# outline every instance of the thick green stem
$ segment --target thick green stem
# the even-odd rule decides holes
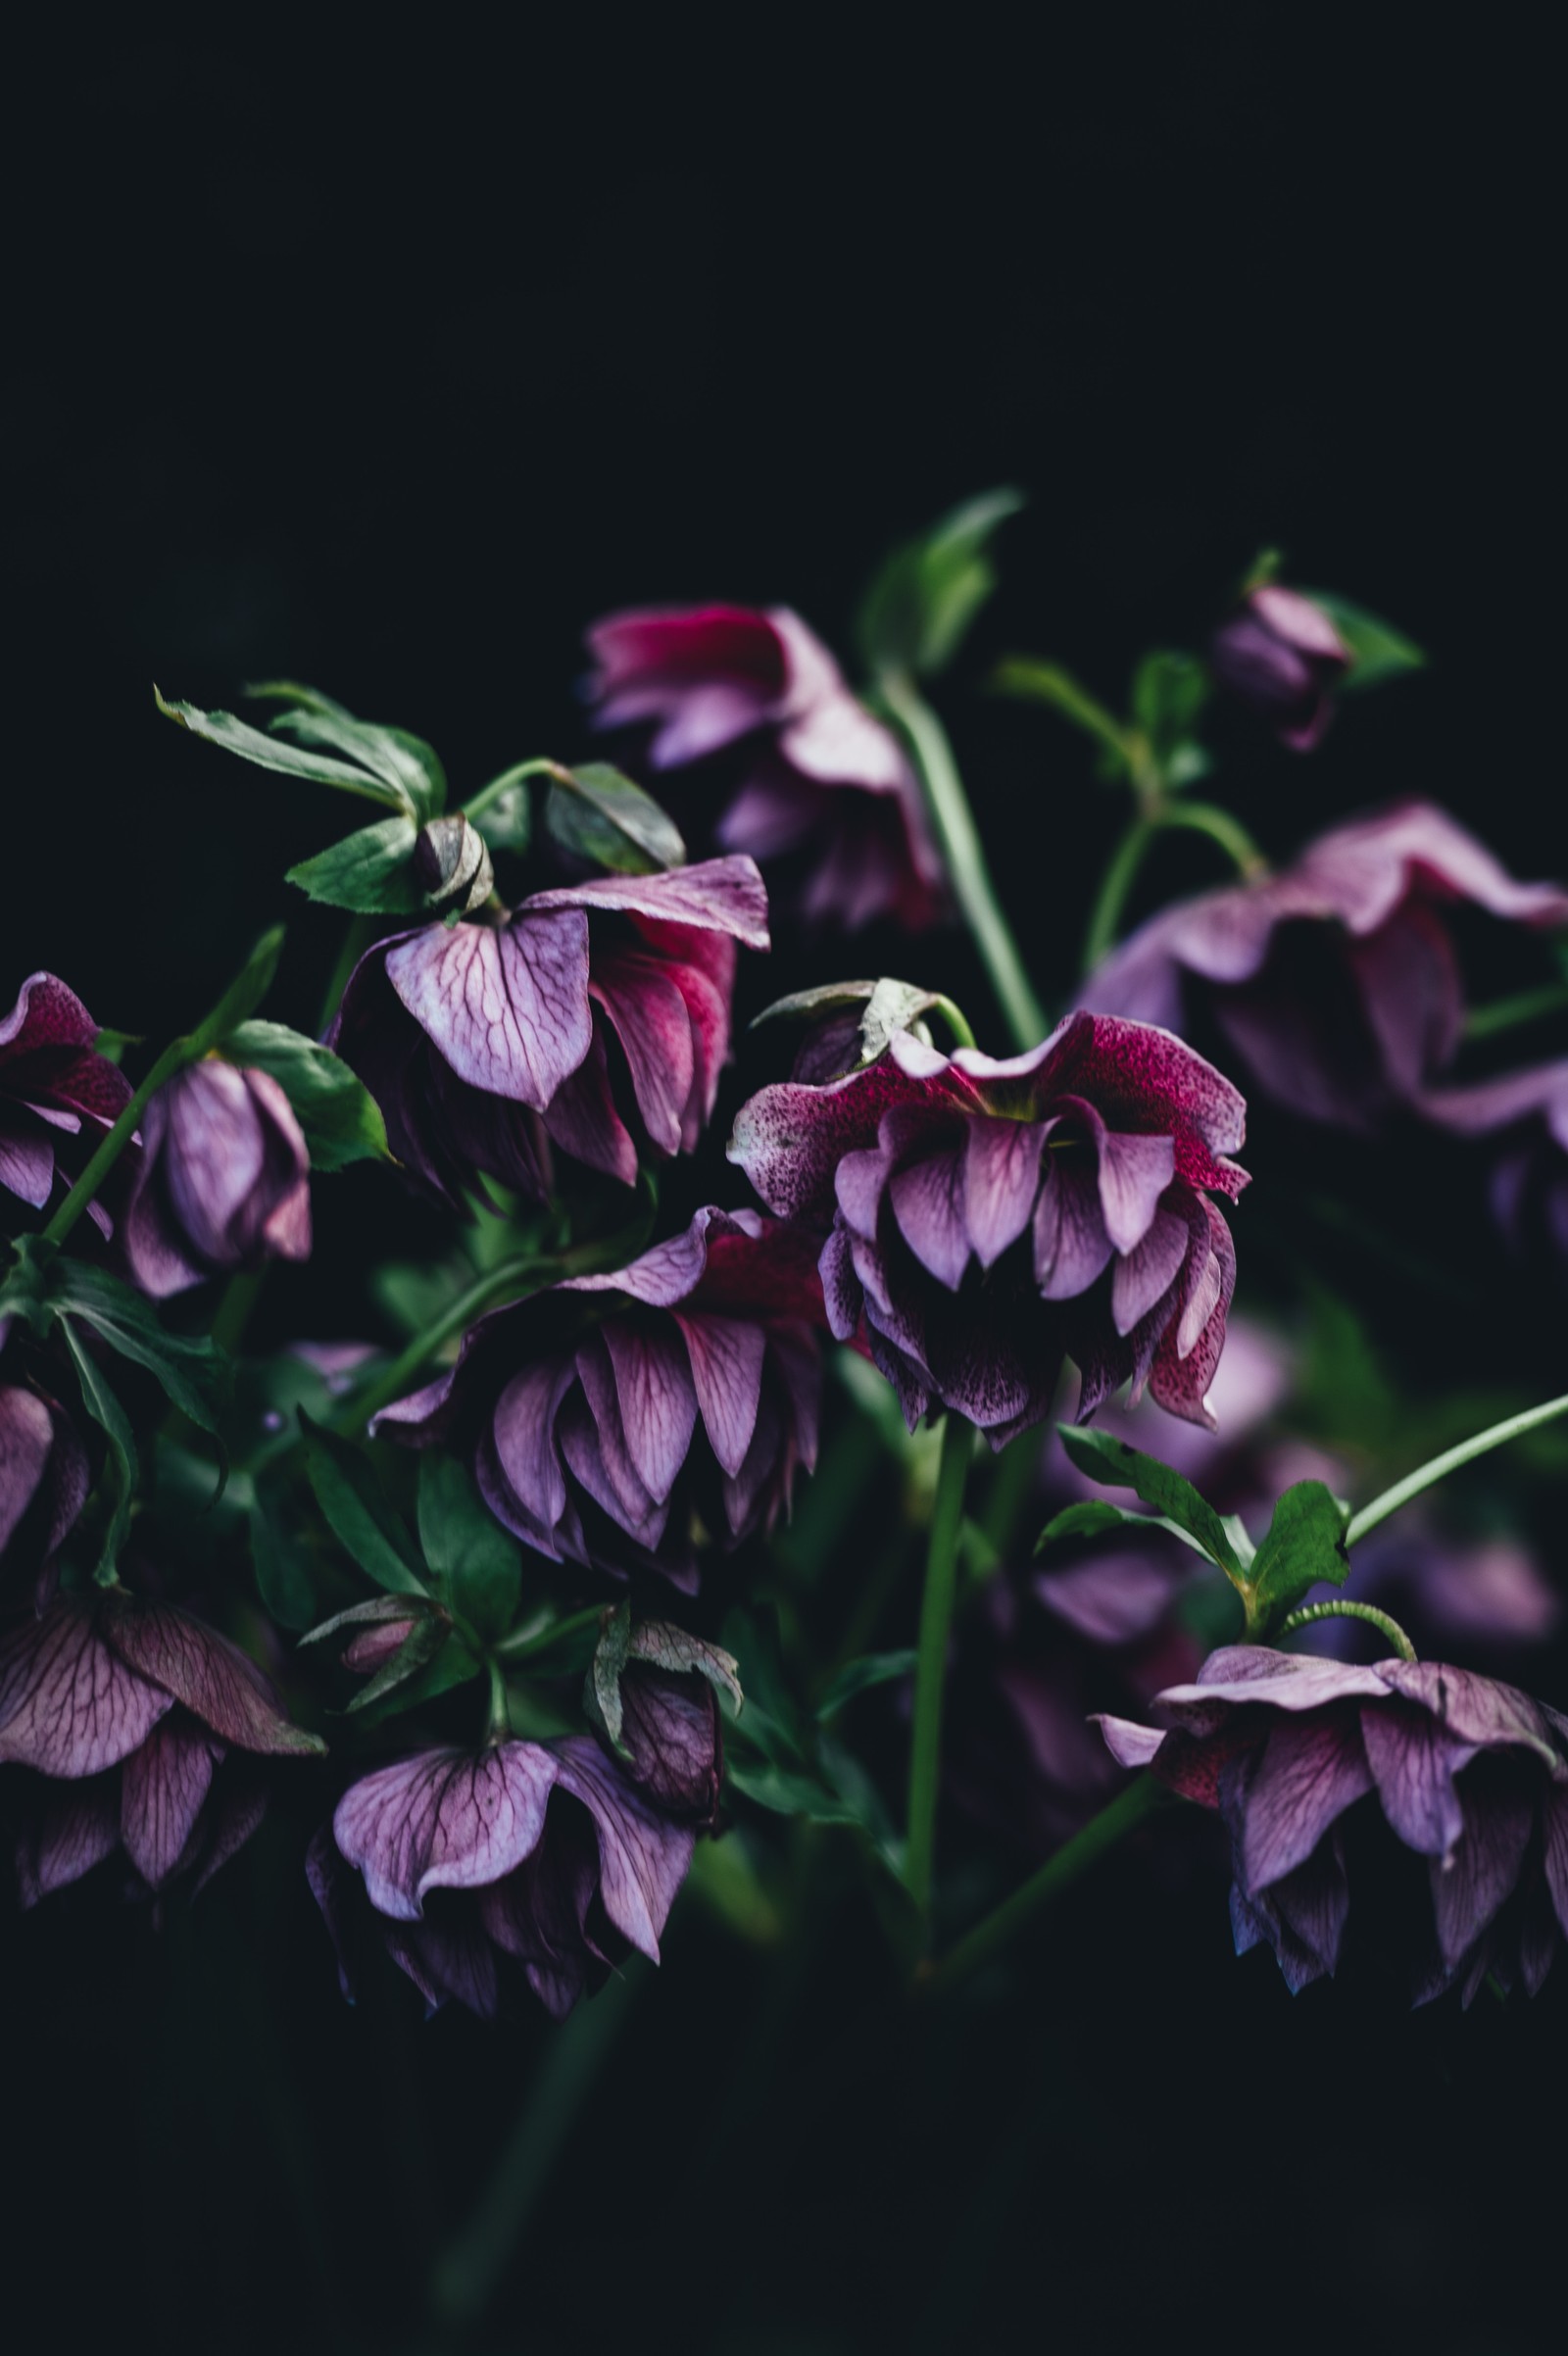
[[[63,1245],[133,1135],[151,1097],[190,1059],[191,1040],[178,1039],[166,1048],[86,1164],[83,1171],[43,1230],[44,1240],[57,1246]]]
[[[1146,1771],[1060,1848],[1023,1886],[964,1937],[949,1954],[926,1974],[921,1985],[926,1993],[942,1993],[988,1960],[1136,1824],[1170,1797],[1168,1792]]]
[[[1016,1048],[1025,1052],[1045,1038],[1051,1026],[1033,988],[995,891],[961,779],[943,725],[906,672],[884,673],[877,684],[887,709],[906,733],[924,783],[938,842],[962,913],[978,947]]]
[[[927,1562],[920,1620],[913,1708],[905,1881],[922,1914],[930,1910],[942,1718],[949,1637],[955,1596],[965,1480],[973,1448],[973,1427],[951,1410],[944,1421],[937,1490],[929,1535]]]
[[[1149,798],[1116,846],[1097,895],[1085,943],[1083,968],[1086,975],[1095,971],[1116,945],[1131,891],[1148,852],[1160,832],[1174,828],[1202,833],[1221,847],[1244,878],[1264,872],[1266,861],[1252,839],[1231,814],[1215,805],[1163,799],[1157,794]]]
[[[1386,1612],[1375,1606],[1352,1599],[1334,1598],[1298,1607],[1281,1622],[1277,1633],[1281,1638],[1322,1620],[1337,1617],[1356,1619],[1376,1627],[1384,1636],[1400,1658],[1413,1662],[1417,1657],[1414,1646],[1401,1627]]]
[[[1403,1505],[1453,1471],[1496,1448],[1568,1413],[1568,1394],[1507,1419],[1459,1444],[1409,1474],[1353,1514],[1346,1533],[1347,1544],[1352,1546]]]

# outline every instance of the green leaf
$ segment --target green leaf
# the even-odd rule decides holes
[[[863,1067],[883,1053],[896,1032],[912,1029],[922,1015],[935,1009],[949,1010],[949,1003],[937,992],[886,975],[873,980],[838,982],[798,992],[776,1001],[752,1019],[751,1029],[777,1018],[818,1019],[858,1006],[861,1010],[856,1060],[845,1064],[846,1070]]]
[[[280,702],[286,707],[270,724],[270,734],[281,734],[301,745],[342,754],[398,796],[421,822],[444,810],[447,789],[443,766],[430,745],[401,728],[364,721],[317,690],[294,682],[272,681],[250,685],[245,692],[251,700]]]
[[[297,1415],[306,1438],[307,1469],[313,1490],[331,1530],[356,1562],[379,1586],[391,1592],[422,1595],[428,1593],[414,1560],[406,1531],[365,1456],[351,1444],[314,1421],[302,1407]]]
[[[816,1715],[819,1723],[826,1723],[854,1697],[872,1688],[912,1674],[918,1657],[914,1649],[901,1649],[863,1656],[845,1665],[829,1683],[817,1707]]]
[[[41,1340],[48,1334],[54,1318],[53,1289],[58,1249],[39,1235],[24,1234],[13,1241],[14,1262],[0,1283],[0,1318],[21,1317]]]
[[[413,815],[409,796],[364,768],[331,759],[319,752],[287,744],[224,712],[206,712],[189,703],[166,701],[155,685],[155,701],[160,712],[194,734],[261,767],[361,795]]]
[[[228,1396],[232,1369],[225,1353],[208,1338],[179,1337],[165,1330],[150,1302],[118,1277],[74,1258],[55,1261],[51,1291],[61,1313],[89,1324],[116,1352],[154,1372],[170,1400],[201,1428],[216,1435]]]
[[[109,1446],[108,1472],[113,1485],[115,1501],[94,1575],[100,1584],[111,1582],[129,1526],[130,1510],[138,1480],[138,1460],[132,1429],[121,1402],[68,1318],[61,1319],[61,1329],[77,1372],[84,1408],[105,1432]]]
[[[1267,1633],[1316,1585],[1344,1586],[1349,1571],[1346,1535],[1351,1508],[1333,1495],[1321,1481],[1306,1480],[1290,1487],[1278,1500],[1269,1529],[1258,1547],[1250,1582],[1249,1633]]]
[[[303,890],[314,902],[366,913],[406,914],[423,911],[425,896],[412,863],[418,831],[413,816],[400,814],[361,829],[287,870],[285,880]]]
[[[291,1525],[281,1488],[262,1480],[257,1484],[250,1521],[251,1555],[258,1591],[265,1609],[279,1626],[292,1631],[307,1629],[317,1607],[315,1587],[307,1551]]]
[[[550,791],[545,810],[545,826],[554,841],[573,857],[616,873],[653,873],[685,863],[686,845],[665,811],[650,795],[611,765],[589,762],[558,776]]]
[[[625,1600],[606,1611],[585,1681],[582,1699],[585,1713],[620,1756],[629,1758],[631,1753],[622,1740],[623,1711],[620,1693],[620,1679],[627,1660],[630,1641],[631,1613],[629,1601]]]
[[[355,1073],[332,1052],[286,1026],[259,1020],[242,1023],[227,1037],[225,1053],[234,1062],[267,1070],[284,1089],[304,1133],[314,1170],[332,1170],[363,1158],[390,1159],[383,1118],[377,1104]]]
[[[361,1726],[373,1726],[433,1699],[481,1674],[481,1664],[472,1650],[456,1634],[449,1634],[432,1659],[422,1668],[372,1697],[364,1692],[355,1698]]]
[[[1222,1518],[1185,1478],[1165,1463],[1094,1427],[1057,1426],[1068,1459],[1089,1478],[1109,1485],[1129,1487],[1183,1533],[1239,1587],[1246,1585],[1246,1562],[1237,1542],[1239,1526]]]
[[[482,834],[492,852],[505,851],[517,855],[527,852],[532,838],[532,803],[527,783],[520,781],[508,786],[484,807],[480,823]]]
[[[500,1525],[485,1505],[466,1463],[437,1449],[422,1454],[418,1468],[417,1512],[419,1536],[425,1559],[458,1612],[482,1639],[495,1640],[506,1634],[515,1616],[521,1589],[521,1555],[517,1543]]]
[[[782,1815],[804,1817],[812,1822],[856,1826],[864,1829],[863,1811],[811,1775],[781,1768],[768,1762],[756,1764],[730,1756],[726,1760],[726,1782],[756,1803]]]
[[[270,928],[257,943],[241,972],[229,986],[218,1004],[187,1040],[189,1059],[193,1061],[223,1045],[230,1032],[252,1014],[264,999],[274,977],[286,930],[281,925]]]
[[[1047,704],[1101,746],[1105,763],[1098,771],[1103,782],[1114,782],[1133,766],[1137,743],[1109,712],[1061,665],[1034,657],[1009,657],[998,664],[989,681],[993,691],[1016,699]]]
[[[1132,710],[1136,720],[1149,742],[1157,762],[1164,769],[1174,749],[1190,732],[1209,697],[1211,682],[1206,666],[1195,657],[1178,651],[1156,651],[1146,657],[1138,666],[1132,685]]]
[[[949,513],[928,531],[897,548],[874,577],[861,608],[856,628],[863,659],[872,675],[897,670],[916,676],[938,672],[951,662],[977,614],[996,588],[996,575],[988,548],[996,528],[1024,505],[1022,494],[1005,487],[971,499]]]
[[[1364,609],[1337,595],[1316,590],[1299,592],[1327,614],[1351,656],[1351,667],[1341,683],[1343,692],[1359,689],[1426,665],[1427,655],[1406,636]]]

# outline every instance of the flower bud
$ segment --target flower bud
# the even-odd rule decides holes
[[[1270,584],[1253,589],[1214,636],[1209,653],[1216,680],[1228,691],[1274,726],[1282,742],[1295,751],[1311,751],[1322,738],[1333,714],[1332,694],[1349,665],[1351,656],[1325,611],[1298,592]]]
[[[426,823],[417,837],[414,855],[415,872],[432,907],[442,910],[456,908],[461,915],[477,908],[489,898],[495,884],[486,841],[462,812],[439,815]]]
[[[160,1299],[186,1289],[208,1276],[256,1267],[269,1258],[307,1259],[312,1241],[307,1145],[286,1096],[272,1076],[209,1057],[173,1077],[148,1104],[122,1237],[133,1277],[142,1290]]]

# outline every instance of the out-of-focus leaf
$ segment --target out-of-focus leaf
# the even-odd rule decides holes
[[[257,1484],[250,1521],[251,1555],[260,1598],[271,1618],[280,1626],[291,1631],[307,1629],[318,1605],[308,1553],[292,1526],[282,1493],[264,1479]]]
[[[616,873],[653,873],[685,864],[687,847],[671,819],[655,799],[614,767],[602,763],[586,763],[556,775],[545,808],[545,826],[554,841],[572,857]]]
[[[482,1639],[496,1640],[508,1631],[516,1612],[521,1583],[521,1549],[484,1505],[467,1466],[460,1459],[437,1449],[422,1454],[418,1469],[417,1511],[420,1542],[426,1561],[455,1609]]]
[[[1206,666],[1195,657],[1178,651],[1154,651],[1142,661],[1133,678],[1132,712],[1169,783],[1168,758],[1177,745],[1188,736],[1208,698],[1211,684]]]
[[[432,1660],[391,1689],[371,1698],[363,1693],[357,1697],[361,1725],[378,1725],[390,1718],[434,1699],[459,1685],[476,1678],[481,1672],[481,1663],[460,1637],[449,1635]]]
[[[871,1688],[913,1674],[918,1654],[912,1649],[901,1649],[863,1656],[845,1665],[829,1683],[817,1706],[816,1715],[819,1723],[827,1723],[853,1698]]]
[[[391,1592],[424,1595],[427,1592],[401,1522],[365,1456],[354,1446],[316,1422],[301,1408],[298,1419],[306,1437],[307,1468],[312,1487],[331,1530],[354,1559],[377,1585]]]
[[[245,965],[210,1014],[197,1027],[186,1044],[192,1060],[223,1046],[232,1030],[252,1015],[265,997],[274,976],[285,936],[285,927],[275,926],[263,935],[253,950]]]
[[[409,914],[424,911],[425,896],[412,862],[419,832],[412,815],[402,813],[359,830],[288,869],[285,880],[303,890],[314,902],[365,913]]]
[[[976,615],[997,585],[989,551],[994,531],[1024,505],[1021,493],[1004,487],[971,499],[947,514],[931,529],[897,548],[874,577],[858,617],[857,632],[862,658],[870,673],[905,672],[917,676],[941,671],[956,654]]]
[[[1343,691],[1357,690],[1426,665],[1427,656],[1413,641],[1368,611],[1335,594],[1306,589],[1300,593],[1326,613],[1351,656],[1351,666],[1341,683]]]
[[[109,1448],[109,1476],[114,1490],[114,1502],[94,1575],[100,1583],[111,1583],[129,1525],[130,1509],[138,1478],[138,1462],[133,1432],[122,1406],[69,1318],[61,1320],[61,1329],[77,1373],[84,1408],[106,1433]]]
[[[113,1274],[64,1255],[52,1263],[49,1291],[61,1314],[89,1325],[114,1351],[154,1372],[171,1401],[203,1429],[215,1435],[229,1394],[231,1367],[226,1354],[207,1337],[182,1337],[166,1331],[148,1300]]]
[[[363,1158],[390,1159],[382,1113],[363,1082],[338,1055],[287,1026],[255,1019],[241,1024],[227,1038],[224,1052],[233,1062],[268,1070],[284,1089],[304,1132],[313,1169],[329,1171]]]
[[[292,681],[272,681],[254,684],[244,691],[251,700],[282,703],[285,707],[270,724],[270,734],[285,736],[297,744],[343,755],[391,791],[422,823],[445,809],[446,779],[442,764],[430,745],[402,728],[364,721],[318,691]]]

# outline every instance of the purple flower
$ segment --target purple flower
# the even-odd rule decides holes
[[[520,1964],[532,1989],[559,2019],[633,1948],[659,1961],[659,1938],[692,1858],[695,1832],[647,1799],[590,1737],[580,1735],[546,1743],[508,1740],[477,1752],[453,1748],[423,1751],[369,1774],[350,1789],[311,1846],[306,1870],[338,1950],[343,1992],[353,1993],[352,1956],[360,1932],[370,1926],[433,2010],[453,1996],[486,2019],[498,2012],[505,1958]]]
[[[692,609],[646,609],[610,615],[587,633],[596,668],[589,685],[598,726],[653,725],[646,758],[658,772],[695,764],[731,794],[713,829],[718,843],[763,861],[789,859],[799,879],[798,909],[808,921],[854,928],[887,914],[913,930],[932,924],[945,905],[945,880],[916,779],[897,738],[852,696],[833,658],[797,615],[783,607],[760,611],[718,605]]]
[[[1064,1353],[1081,1366],[1080,1421],[1128,1379],[1173,1414],[1207,1424],[1206,1391],[1220,1354],[1236,1267],[1229,1230],[1203,1189],[1239,1195],[1247,1175],[1226,1155],[1243,1142],[1245,1104],[1234,1087],[1175,1037],[1148,1026],[1079,1012],[1038,1049],[1003,1062],[967,1049],[949,1058],[901,1032],[867,1068],[818,1089],[793,1081],[765,1089],[741,1107],[729,1151],[772,1211],[830,1232],[819,1260],[828,1324],[840,1340],[863,1331],[873,1359],[896,1388],[909,1428],[938,1400],[1004,1441],[1046,1414]]]
[[[711,1830],[716,1822],[722,1776],[721,1723],[715,1690],[707,1678],[694,1672],[675,1672],[633,1660],[620,1673],[621,1743],[628,1754],[627,1770],[638,1787],[672,1814],[693,1820],[700,1828]]]
[[[1554,884],[1515,882],[1483,846],[1434,805],[1409,802],[1336,828],[1308,847],[1285,871],[1222,888],[1163,910],[1131,936],[1084,986],[1096,1007],[1184,1030],[1200,1007],[1208,1010],[1259,1088],[1306,1117],[1365,1129],[1399,1102],[1430,1110],[1426,1085],[1452,1060],[1462,1035],[1465,1007],[1457,959],[1442,911],[1447,903],[1468,902],[1504,920],[1541,928],[1568,923],[1568,895]]]
[[[1421,1113],[1438,1125],[1464,1136],[1494,1138],[1498,1146],[1490,1185],[1493,1211],[1511,1251],[1527,1263],[1539,1255],[1568,1270],[1568,1060],[1558,1060],[1466,1085],[1425,1089],[1418,1102]]]
[[[207,1057],[179,1073],[155,1094],[143,1116],[141,1151],[132,1164],[122,1238],[132,1276],[143,1291],[156,1298],[168,1298],[212,1276],[259,1267],[267,1258],[307,1259],[312,1241],[308,1150],[288,1098],[271,1074]]]
[[[728,1048],[736,944],[767,950],[766,897],[754,861],[737,856],[647,877],[615,876],[533,896],[501,924],[431,925],[381,940],[357,964],[326,1041],[363,1078],[383,1111],[391,1149],[416,1183],[453,1207],[480,1172],[537,1202],[551,1191],[550,1143],[626,1184],[635,1182],[639,1149],[666,1157],[692,1149],[711,1112]]]
[[[731,1544],[773,1521],[788,1500],[796,1465],[814,1465],[820,1379],[815,1327],[822,1320],[813,1240],[747,1213],[704,1208],[686,1231],[612,1273],[575,1278],[483,1317],[465,1337],[457,1366],[416,1394],[383,1410],[372,1425],[418,1446],[440,1445],[472,1452],[479,1487],[493,1512],[514,1534],[548,1556],[623,1574],[630,1567],[654,1568],[685,1588],[697,1584],[693,1516]],[[605,1311],[596,1320],[582,1313],[597,1295]]]
[[[58,1136],[78,1134],[84,1120],[104,1129],[111,1127],[131,1097],[131,1089],[114,1064],[93,1050],[99,1028],[76,996],[53,975],[39,971],[24,981],[13,1009],[0,1019],[0,1187],[37,1210],[47,1203],[54,1184]]]
[[[74,1424],[57,1401],[33,1385],[0,1384],[0,1569],[9,1588],[16,1573],[36,1584],[35,1595],[40,1606],[48,1601],[54,1586],[54,1555],[82,1509],[90,1480],[87,1453]]]
[[[1568,1720],[1511,1686],[1435,1661],[1383,1660],[1365,1667],[1258,1647],[1231,1646],[1210,1655],[1195,1682],[1168,1689],[1153,1699],[1154,1729],[1108,1717],[1100,1721],[1112,1753],[1125,1766],[1148,1766],[1174,1791],[1219,1811],[1231,1837],[1235,1877],[1231,1909],[1238,1952],[1270,1944],[1293,1992],[1340,1965],[1353,1887],[1360,1911],[1383,1905],[1394,1944],[1410,1966],[1417,2002],[1459,1984],[1467,2004],[1488,1970],[1536,1993],[1568,1928]],[[1399,1849],[1427,1861],[1426,1895],[1403,1885]]]
[[[1325,611],[1300,593],[1271,584],[1250,591],[1238,610],[1221,625],[1211,641],[1210,660],[1217,682],[1275,728],[1282,742],[1294,751],[1311,751],[1322,738],[1333,715],[1333,694],[1350,663],[1351,656]]]
[[[16,1859],[24,1905],[77,1879],[121,1847],[143,1885],[157,1892],[180,1872],[196,1871],[199,1886],[248,1839],[265,1809],[265,1791],[229,1754],[298,1755],[324,1747],[282,1716],[270,1684],[251,1660],[209,1626],[176,1608],[115,1590],[86,1596],[60,1596],[44,1614],[0,1638],[0,1765],[31,1770],[20,1797],[24,1828]]]

